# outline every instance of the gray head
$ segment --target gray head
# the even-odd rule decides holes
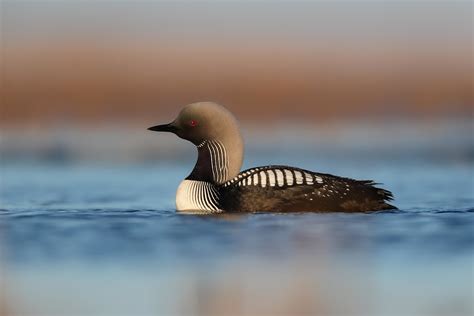
[[[243,142],[237,120],[235,118],[232,113],[222,106],[213,102],[198,102],[187,105],[183,108],[176,119],[171,123],[150,127],[148,130],[162,132],[171,132],[183,139],[190,141],[200,149],[199,154],[198,161],[192,175],[198,167],[200,173],[200,177],[206,180],[221,183],[235,177],[239,172],[242,164],[243,156]],[[202,170],[207,163],[210,160],[214,161],[218,160],[222,161],[222,166],[209,166],[209,179],[204,176]],[[226,169],[226,172],[219,175],[212,175],[211,168],[218,169]],[[202,146],[209,143],[209,146]]]

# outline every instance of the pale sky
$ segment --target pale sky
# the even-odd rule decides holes
[[[257,2],[241,1],[95,1],[90,0],[82,1],[40,1],[3,0],[1,16],[3,35],[10,39],[30,37],[48,38],[63,35],[69,36],[84,35],[101,35],[125,37],[176,37],[185,39],[195,37],[214,39],[231,36],[237,38],[241,37],[272,38],[288,37],[305,41],[316,37],[349,40],[356,40],[360,38],[417,38],[426,40],[442,38],[451,41],[472,41],[473,15],[471,1],[304,1],[261,1]]]

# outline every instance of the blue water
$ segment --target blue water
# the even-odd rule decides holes
[[[261,150],[249,148],[246,167],[270,163],[286,163],[313,170],[357,178],[374,179],[393,192],[399,211],[364,214],[253,214],[237,216],[198,216],[177,214],[174,209],[175,188],[192,167],[194,157],[168,161],[105,164],[90,162],[5,162],[1,167],[0,215],[4,297],[7,310],[18,314],[76,315],[80,314],[129,315],[214,313],[223,314],[257,313],[263,315],[274,315],[276,310],[297,313],[302,305],[307,313],[397,315],[467,315],[473,312],[474,204],[473,160],[470,156],[433,156],[431,151],[414,151],[401,155],[355,150],[344,155],[334,152],[324,154],[302,146],[296,154],[272,148]],[[224,303],[216,307],[215,300]]]

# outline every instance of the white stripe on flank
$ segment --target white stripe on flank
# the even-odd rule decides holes
[[[284,170],[285,176],[285,178],[288,186],[289,184],[289,186],[293,185],[294,181],[292,172],[290,170],[286,169]]]
[[[282,171],[278,169],[275,169],[274,172],[275,172],[278,185],[279,186],[281,187],[284,186],[285,183],[284,179],[284,175]]]
[[[305,173],[305,176],[306,182],[308,185],[312,185],[314,184],[313,175],[308,173]]]
[[[261,185],[262,187],[266,187],[267,181],[267,175],[265,171],[262,171],[258,174],[260,174],[261,181]]]
[[[259,177],[258,173],[255,173],[253,176],[253,184],[255,185],[259,185]]]
[[[274,186],[275,186],[276,181],[275,172],[274,174],[273,170],[269,169],[268,171],[267,169],[267,173],[269,178],[269,185],[273,187]]]
[[[304,180],[302,172],[295,170],[294,173],[295,173],[296,183],[299,184],[303,184],[304,182]]]

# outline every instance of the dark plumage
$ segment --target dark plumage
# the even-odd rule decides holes
[[[393,205],[386,203],[393,199],[392,193],[386,190],[375,187],[375,182],[368,180],[357,180],[335,176],[328,174],[317,173],[302,169],[285,166],[266,166],[242,171],[240,181],[245,181],[264,170],[296,170],[323,179],[322,183],[316,182],[309,184],[274,186],[249,185],[239,186],[237,181],[219,188],[221,197],[220,202],[223,209],[229,212],[333,212],[337,211],[344,212],[363,212],[379,210],[396,209]],[[257,170],[250,173],[249,170]]]

